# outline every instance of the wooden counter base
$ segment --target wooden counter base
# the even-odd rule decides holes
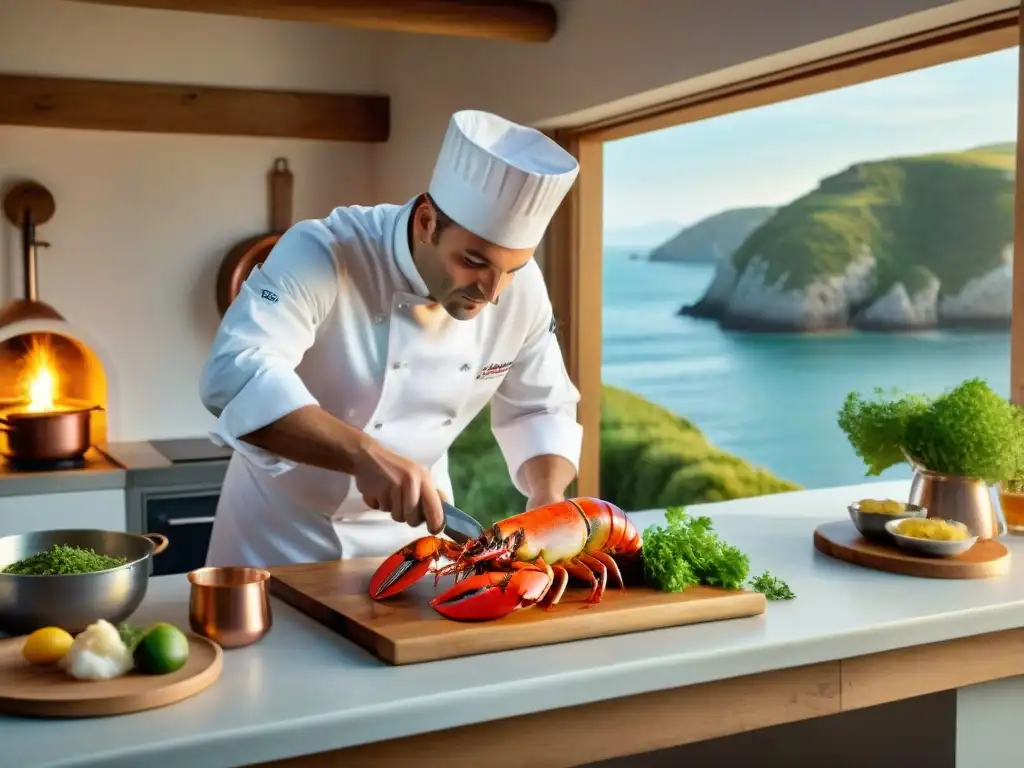
[[[260,764],[260,768],[326,768],[341,765],[351,768],[406,764],[424,768],[449,768],[455,756],[459,764],[485,763],[500,754],[502,768],[536,768],[536,758],[520,747],[524,741],[546,744],[544,768],[565,768],[707,740],[858,709],[1024,674],[1024,628],[1005,631],[776,671],[548,711],[280,761]]]

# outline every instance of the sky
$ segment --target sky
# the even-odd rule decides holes
[[[1016,140],[1018,48],[1014,48],[755,109],[722,116],[607,143],[604,156],[604,229],[609,236],[627,230],[659,230],[681,228],[722,210],[753,205],[782,205],[814,189],[821,178],[837,173],[856,162],[894,156],[966,149],[977,145]]]

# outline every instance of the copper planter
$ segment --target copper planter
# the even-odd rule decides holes
[[[0,430],[6,431],[8,444],[7,457],[12,460],[37,463],[67,460],[80,458],[91,447],[91,412],[102,409],[98,406],[43,412],[17,411],[8,412],[0,420]]]

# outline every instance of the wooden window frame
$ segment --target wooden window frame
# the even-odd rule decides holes
[[[673,102],[595,123],[557,130],[552,135],[580,161],[580,176],[553,221],[544,245],[544,272],[558,324],[558,335],[569,374],[582,394],[577,418],[584,431],[580,469],[573,493],[589,496],[600,496],[600,406],[602,355],[603,149],[606,142],[832,90],[1018,46],[1024,39],[1020,7],[967,20],[682,98]],[[1018,173],[1016,180],[1010,371],[1011,400],[1024,405],[1024,183]],[[1024,59],[1020,59],[1017,166],[1024,164]]]

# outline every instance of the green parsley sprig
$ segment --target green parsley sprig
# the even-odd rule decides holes
[[[763,593],[768,600],[779,600],[792,599],[796,596],[789,585],[766,570],[767,571],[751,580],[751,590]]]
[[[749,583],[750,563],[748,556],[735,546],[721,540],[713,528],[711,518],[704,516],[694,517],[686,513],[684,507],[671,507],[666,510],[666,526],[653,525],[643,531],[643,561],[645,578],[652,586],[663,591],[678,592],[690,586],[704,585],[735,589],[748,588],[765,594],[768,599],[790,599],[796,596],[787,585],[766,572]]]

